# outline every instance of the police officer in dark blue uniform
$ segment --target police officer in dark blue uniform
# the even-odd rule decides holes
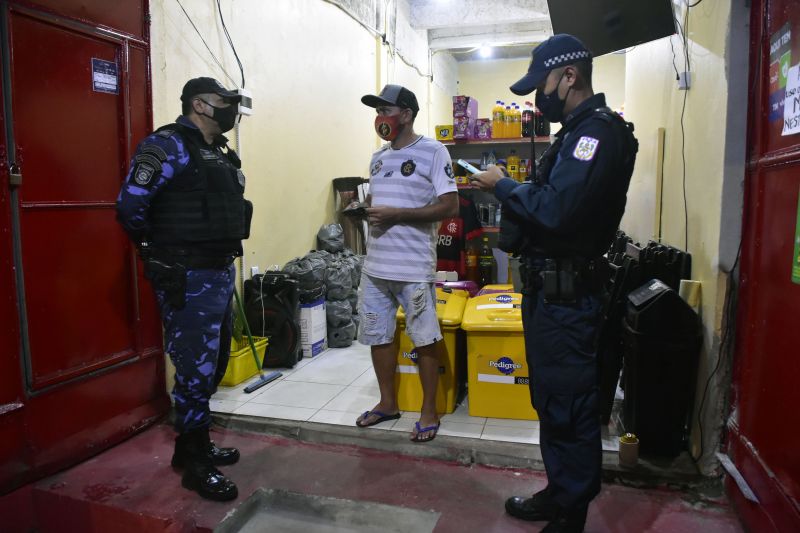
[[[535,48],[528,73],[510,88],[520,96],[536,90],[536,105],[549,121],[563,123],[553,143],[538,161],[535,176],[521,184],[503,176],[496,167],[473,176],[474,183],[484,190],[493,190],[502,204],[504,221],[500,231],[503,246],[522,255],[524,283],[522,308],[527,362],[531,373],[531,400],[540,417],[540,444],[548,480],[548,487],[529,498],[513,497],[506,501],[506,511],[517,519],[548,522],[545,532],[583,532],[589,503],[600,491],[602,452],[598,398],[597,341],[609,267],[602,256],[608,250],[623,214],[637,147],[632,126],[606,107],[604,94],[594,94],[591,83],[592,55],[576,37],[559,33]]]
[[[182,114],[174,123],[160,128],[140,143],[117,200],[117,218],[139,250],[145,266],[145,275],[153,285],[160,308],[165,337],[165,348],[176,368],[174,390],[176,438],[172,466],[183,471],[182,485],[209,499],[225,501],[237,498],[237,486],[214,467],[236,463],[240,454],[235,448],[218,448],[209,438],[210,415],[209,400],[225,373],[230,350],[233,293],[235,280],[234,258],[242,255],[241,240],[249,236],[252,204],[243,197],[245,182],[239,159],[222,134],[235,126],[240,96],[211,78],[195,78],[186,83],[181,94]]]

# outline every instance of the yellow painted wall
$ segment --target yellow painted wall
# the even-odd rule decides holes
[[[317,228],[333,220],[332,178],[344,176],[365,176],[371,153],[380,143],[373,130],[374,110],[361,104],[360,98],[389,82],[406,85],[417,94],[421,108],[417,121],[417,133],[433,133],[429,118],[443,103],[442,91],[396,57],[392,58],[373,35],[339,8],[321,0],[239,0],[222,2],[223,15],[245,69],[246,88],[253,92],[254,116],[244,117],[240,125],[242,168],[248,178],[246,196],[255,204],[251,237],[245,244],[245,265],[258,265],[262,271],[271,264],[281,264],[314,248]],[[185,0],[181,2],[232,80],[225,78],[175,0],[151,1],[154,126],[173,121],[180,113],[179,95],[186,80],[198,76],[214,76],[229,87],[241,84],[238,68],[222,32],[214,1]],[[427,74],[426,62],[418,67]]]
[[[459,63],[458,78],[458,93],[478,98],[480,118],[489,118],[495,101],[499,99],[507,103],[515,102],[523,109],[524,101],[533,101],[534,94],[523,96],[516,96],[507,88],[522,77],[527,71],[530,62],[530,58],[520,59],[488,60],[484,61],[468,61]],[[625,101],[625,84],[626,68],[625,55],[612,54],[594,59],[593,78],[595,92],[604,92],[610,107],[618,110]]]

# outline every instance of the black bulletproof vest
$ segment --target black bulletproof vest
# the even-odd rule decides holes
[[[236,153],[229,149],[224,154],[220,146],[205,144],[199,132],[178,124],[172,124],[158,129],[157,133],[167,136],[178,134],[183,141],[190,157],[189,163],[182,173],[173,177],[155,197],[150,209],[151,230],[150,237],[154,246],[178,251],[184,254],[209,257],[242,255],[241,239],[248,239],[252,214],[252,204],[244,198],[244,176],[239,169],[240,163]]]
[[[611,179],[605,178],[606,185],[599,190],[596,197],[591,198],[585,209],[579,215],[582,219],[575,229],[568,234],[551,232],[541,227],[534,228],[529,242],[532,246],[526,255],[543,255],[549,257],[569,257],[592,258],[598,257],[606,253],[615,235],[624,212],[628,187],[633,172],[636,155],[638,151],[638,142],[633,135],[633,125],[606,107],[592,110],[583,120],[603,120],[611,125],[617,141],[616,163],[615,168],[605,170],[613,175]],[[568,132],[560,130],[554,143],[542,156],[537,164],[537,174],[533,182],[546,185],[559,153],[563,137]],[[583,121],[576,121],[576,125]]]

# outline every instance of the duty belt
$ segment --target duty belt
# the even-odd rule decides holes
[[[602,289],[609,280],[610,274],[608,263],[605,257],[590,259],[571,257],[552,258],[538,256],[524,258],[520,269],[523,286],[523,293],[529,294],[543,288],[548,273],[555,273],[557,280],[565,280],[564,276],[571,276],[575,283],[593,292]]]

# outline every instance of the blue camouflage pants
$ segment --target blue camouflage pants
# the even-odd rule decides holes
[[[596,342],[601,319],[602,299],[598,296],[580,290],[575,304],[563,305],[545,303],[540,290],[523,296],[522,309],[527,361],[530,373],[531,401],[540,418],[540,445],[552,498],[563,508],[578,509],[586,506],[599,493],[601,481],[602,451],[597,385]]]
[[[225,372],[230,354],[232,319],[232,301],[235,279],[235,266],[231,266],[224,270],[187,270],[186,305],[181,309],[176,309],[165,300],[164,291],[156,290],[163,324],[165,349],[175,367],[175,381],[173,392],[175,407],[175,430],[180,433],[210,426],[209,399],[214,393]]]

